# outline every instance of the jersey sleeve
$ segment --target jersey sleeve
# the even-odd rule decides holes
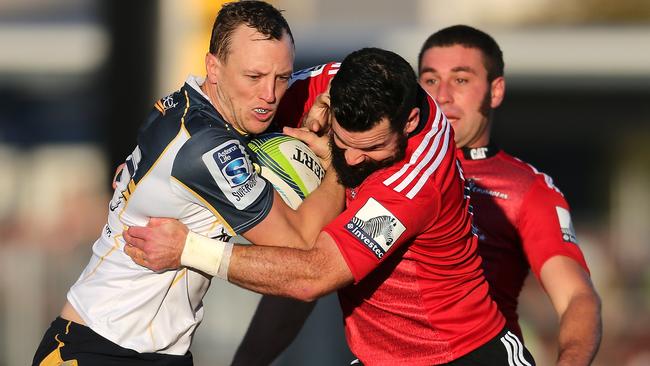
[[[299,71],[292,74],[289,88],[280,103],[274,120],[276,125],[281,128],[285,126],[292,127],[299,127],[304,117],[310,109],[314,102],[317,96],[326,91],[330,81],[338,71],[340,63],[336,62],[331,62]]]
[[[206,129],[192,136],[179,151],[172,168],[172,184],[176,186],[184,197],[206,208],[225,223],[236,233],[241,234],[262,221],[269,213],[273,203],[273,188],[255,170],[247,151],[242,142],[231,135],[221,134],[215,129]]]
[[[551,184],[546,183],[540,178],[532,186],[523,198],[518,225],[524,251],[533,272],[539,280],[540,272],[543,265],[547,260],[555,256],[560,255],[571,258],[579,264],[589,273],[588,267],[578,243],[571,219],[569,207],[562,194]]]
[[[337,245],[357,283],[382,263],[384,259],[393,254],[401,247],[407,243],[430,224],[430,215],[417,215],[413,212],[421,212],[435,206],[431,199],[420,201],[412,200],[384,185],[380,181],[363,188],[357,194],[356,199],[348,203],[346,210],[323,229],[333,238]]]

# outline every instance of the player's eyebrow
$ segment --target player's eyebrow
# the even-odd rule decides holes
[[[469,66],[458,66],[453,68],[452,67],[452,72],[469,72],[467,73],[477,74],[476,70],[473,68]]]
[[[334,139],[339,141],[345,146],[356,149],[364,151],[370,151],[375,150],[381,148],[385,146],[390,142],[385,140],[384,140],[372,145],[365,147],[360,147],[350,146],[345,143],[336,133],[333,129],[330,129],[330,133],[334,136]]]
[[[473,68],[469,66],[457,66],[451,69],[452,72],[466,72],[474,74],[477,74],[476,70]],[[435,68],[431,67],[426,67],[421,70],[421,73],[438,73],[438,72]]]
[[[434,68],[430,67],[426,67],[421,70],[421,73],[435,73],[437,72]]]

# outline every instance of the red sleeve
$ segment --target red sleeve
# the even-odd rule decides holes
[[[579,246],[573,226],[568,205],[562,194],[554,187],[550,187],[540,178],[532,186],[523,199],[518,224],[524,250],[534,274],[539,279],[542,266],[549,259],[555,256],[560,255],[571,258],[579,264],[589,273],[589,269]]]
[[[435,205],[431,201],[435,195],[431,195],[424,202],[408,199],[403,195],[386,186],[380,180],[368,184],[358,191],[355,200],[349,201],[345,211],[323,229],[333,238],[337,245],[357,283],[382,263],[383,259],[394,253],[397,248],[409,242],[429,225],[431,217],[427,215],[413,215],[412,213]]]
[[[295,127],[299,127],[302,120],[311,107],[317,96],[322,93],[327,89],[329,82],[334,76],[338,70],[340,63],[336,62],[329,62],[329,63],[298,71],[292,74],[289,88],[280,103],[274,120],[276,124],[280,128],[284,126]]]

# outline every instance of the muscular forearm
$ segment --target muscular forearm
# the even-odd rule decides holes
[[[311,301],[335,289],[336,287],[327,288],[325,278],[327,271],[322,269],[318,264],[326,263],[319,250],[314,249],[307,251],[297,249],[278,247],[241,246],[236,245],[233,249],[228,272],[228,281],[244,288],[263,294],[282,296],[294,298],[305,301]]]
[[[601,313],[601,308],[599,296],[594,292],[584,294],[576,295],[569,304],[560,321],[559,340],[559,352],[557,366],[564,366],[589,365],[595,356],[599,346],[602,332]]]

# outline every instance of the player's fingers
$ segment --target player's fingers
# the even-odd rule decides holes
[[[146,253],[138,248],[127,245],[125,248],[125,252],[135,263],[139,265],[153,270],[158,270],[152,267],[152,264],[148,260]]]
[[[322,128],[322,127],[318,121],[312,119],[311,121],[306,123],[306,127],[311,131],[315,133],[318,133]]]
[[[132,226],[128,228],[128,234],[135,238],[146,240],[148,236],[147,236],[151,229],[147,227],[139,226]]]
[[[145,241],[140,233],[145,228],[135,227],[131,227],[123,232],[123,237],[127,244],[137,248],[143,249]]]
[[[124,252],[132,258],[132,260],[138,264],[142,265],[144,263],[145,253],[141,250],[133,246],[127,245],[124,248]]]
[[[301,125],[303,127],[310,131],[315,132],[313,133],[318,133],[322,128],[321,124],[318,119],[316,119],[309,115],[306,115]]]
[[[302,141],[309,145],[318,137],[312,132],[304,128],[299,128],[283,127],[283,133],[289,136],[293,137]]]

